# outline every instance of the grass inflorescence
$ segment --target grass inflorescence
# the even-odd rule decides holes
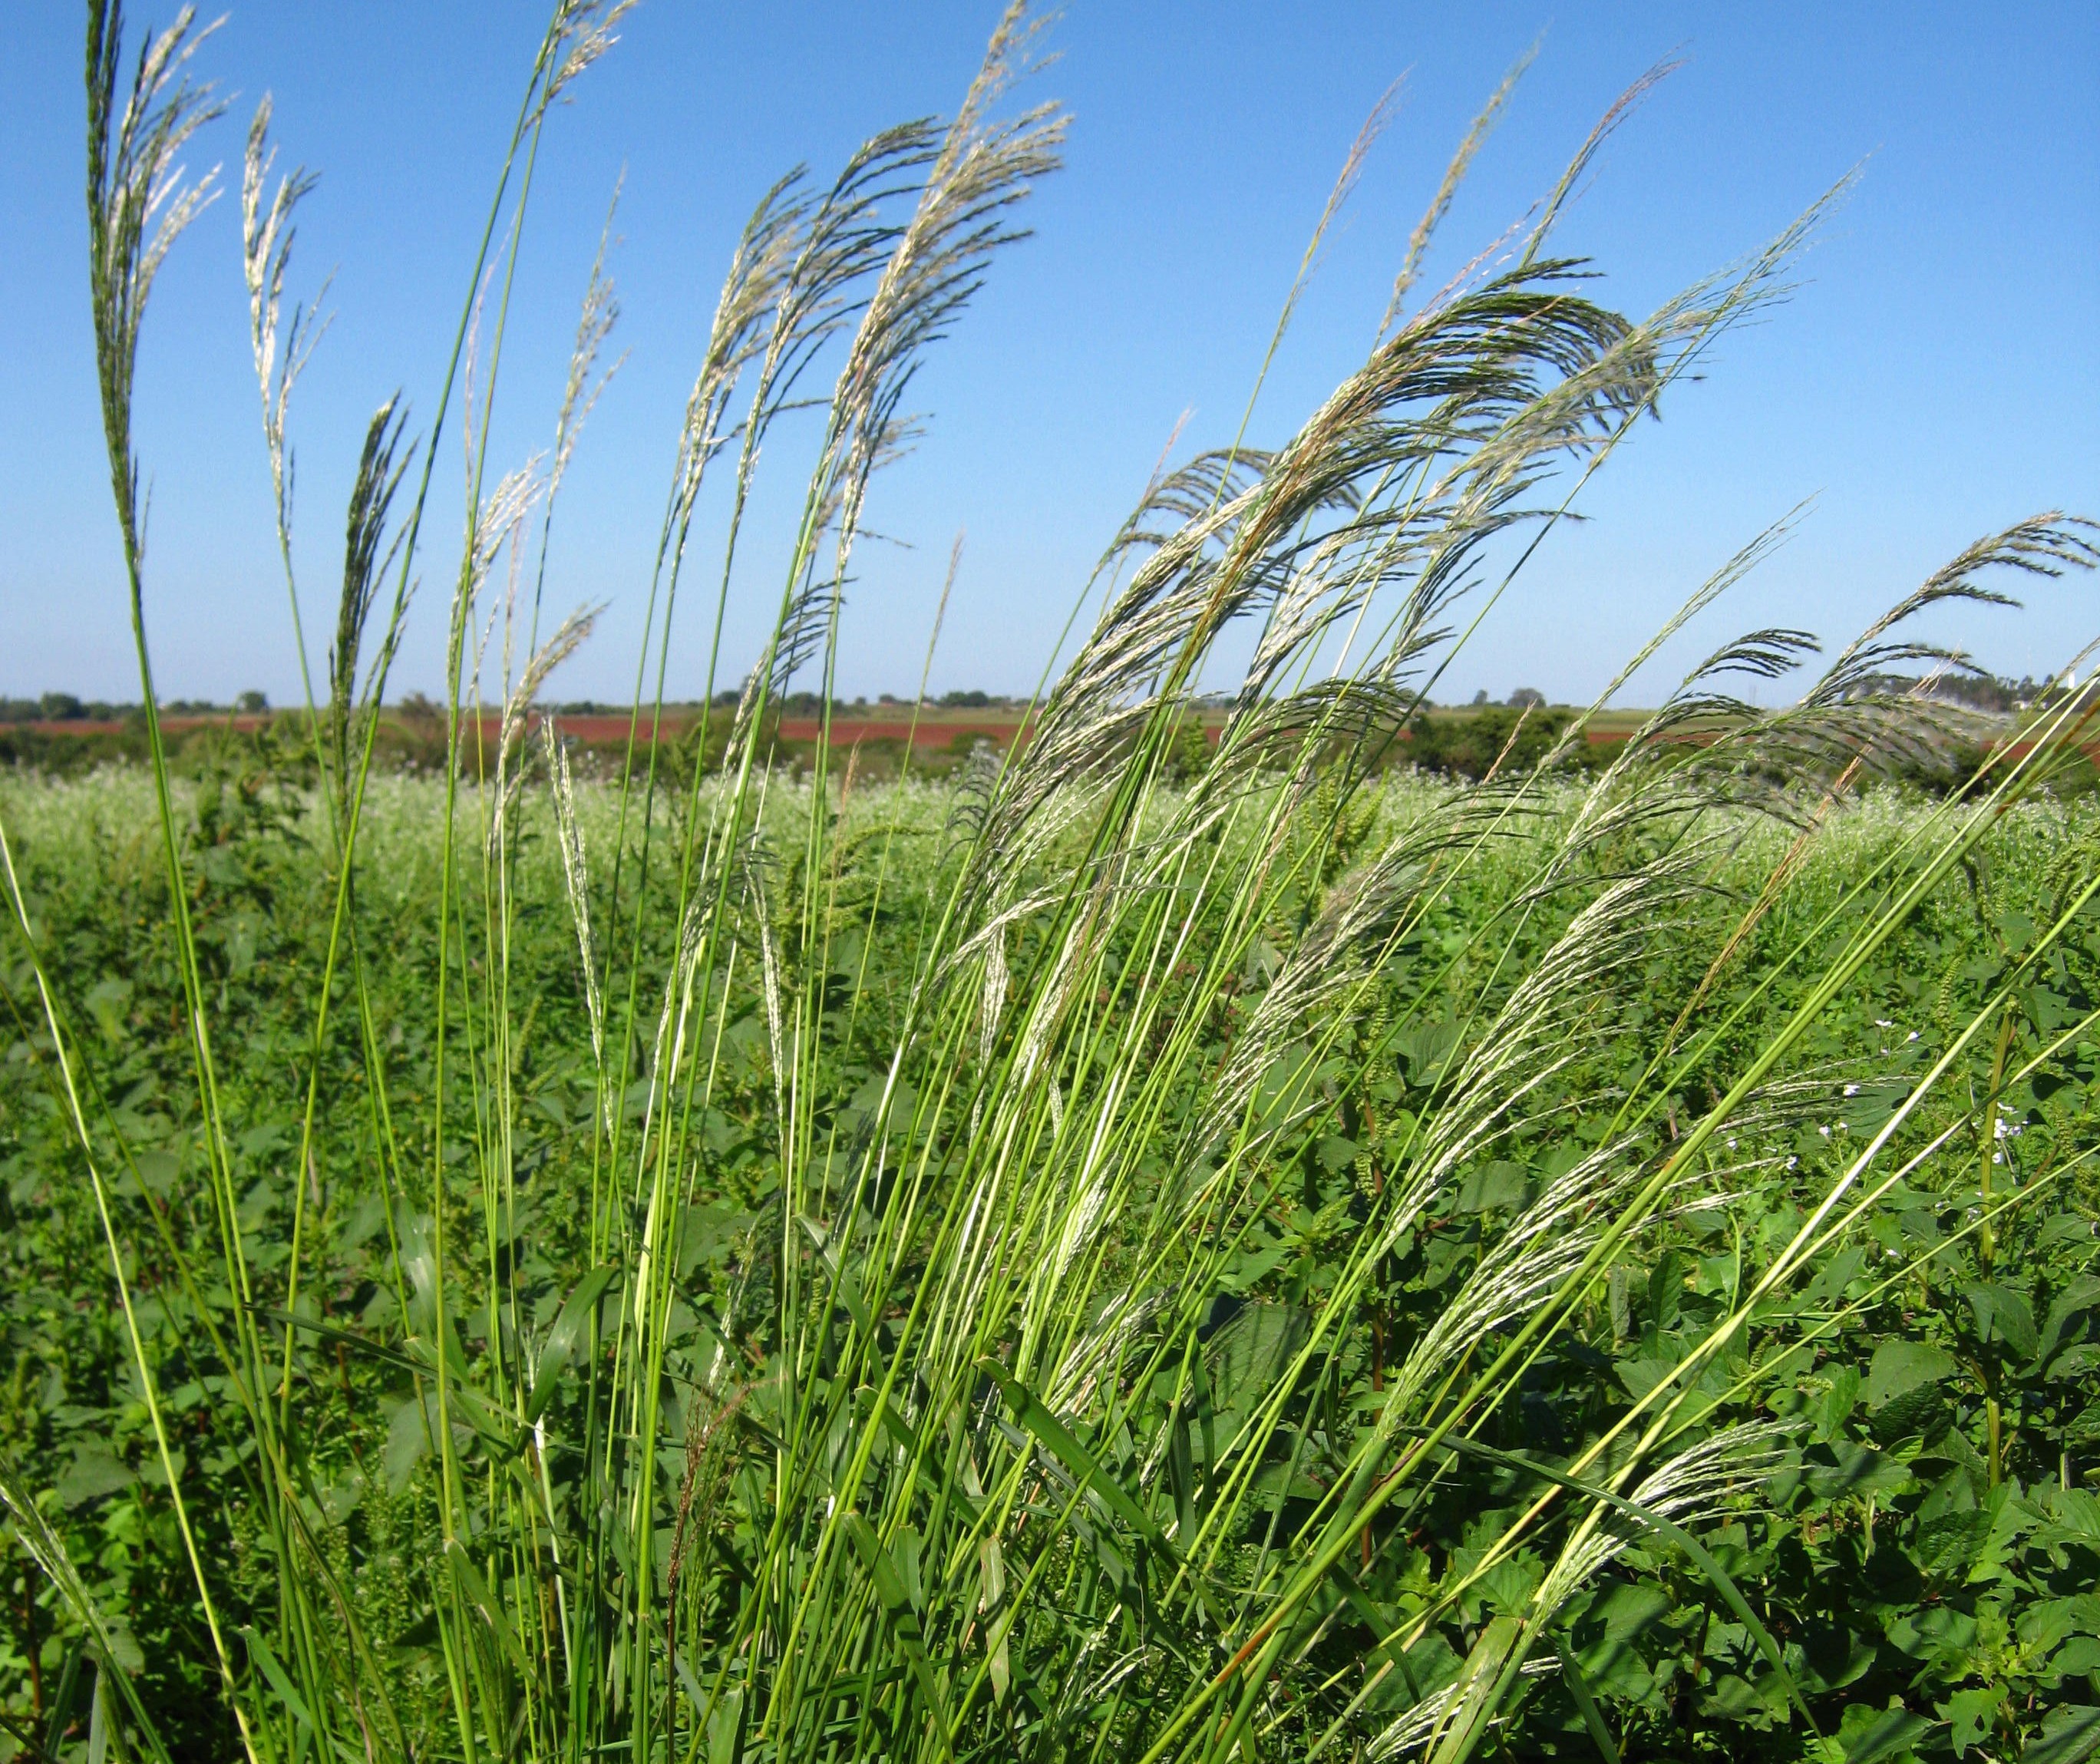
[[[154,711],[130,378],[152,274],[204,199],[176,156],[212,113],[188,18],[148,41],[123,96],[117,7],[90,6],[89,194],[100,388],[141,672],[143,764],[7,791],[8,1333],[0,1472],[15,1582],[0,1688],[20,1752],[283,1759],[1303,1758],[2082,1757],[2098,1737],[2093,1215],[2100,823],[2082,794],[2094,696],[2055,690],[2013,743],[1932,680],[1964,664],[1915,634],[1920,615],[2093,562],[2089,527],[2045,514],[1979,541],[1831,657],[1808,633],[1761,628],[1719,648],[1620,743],[1591,745],[1602,712],[1515,707],[1457,735],[1426,714],[1445,668],[1618,443],[1728,329],[1776,300],[1817,216],[1645,319],[1614,312],[1552,229],[1618,106],[1524,233],[1423,301],[1418,260],[1507,88],[1459,150],[1363,364],[1275,446],[1239,439],[1163,470],[1105,553],[1073,646],[1007,744],[916,776],[911,729],[878,780],[831,735],[845,587],[923,354],[960,320],[1061,150],[1062,113],[1017,104],[1040,27],[1017,6],[954,118],[884,131],[829,179],[796,171],[764,194],[735,251],[670,465],[633,706],[610,777],[583,776],[540,700],[593,615],[544,616],[556,498],[618,311],[602,256],[591,271],[550,460],[502,474],[487,457],[522,211],[558,96],[611,43],[619,7],[562,0],[531,72],[426,436],[390,396],[365,437],[325,681],[248,751],[179,766]],[[289,421],[315,305],[280,316],[302,172],[271,188],[267,102],[250,135],[242,226],[265,447],[293,608]],[[795,418],[816,433],[767,642],[747,663],[721,642],[752,484]],[[382,706],[418,572],[448,584],[446,683],[427,776],[389,774]],[[441,579],[426,521],[447,424],[465,438],[464,539]],[[1782,522],[1692,593],[1641,664],[1785,537]],[[670,633],[695,591],[712,636],[707,679],[676,681]],[[782,765],[781,705],[813,690],[817,738]],[[720,560],[692,553],[707,494],[728,510]],[[1801,675],[1796,698],[1760,709],[1735,687]],[[660,739],[668,694],[699,707],[677,743]]]

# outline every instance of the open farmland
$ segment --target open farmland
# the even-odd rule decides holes
[[[364,431],[329,615],[297,573],[288,426],[319,320],[286,291],[303,174],[275,172],[267,99],[249,131],[239,215],[262,444],[304,702],[208,714],[157,690],[134,373],[154,276],[203,202],[181,168],[214,116],[188,13],[130,56],[116,0],[93,0],[86,47],[89,286],[103,434],[138,665],[138,706],[10,725],[0,788],[0,1758],[673,1764],[1538,1758],[2081,1764],[2100,1740],[2100,694],[2074,669],[2008,691],[1932,634],[1941,615],[1995,615],[2100,563],[2091,523],[2045,510],[1968,544],[1849,637],[1733,617],[1791,516],[1718,565],[1591,707],[1432,703],[1449,667],[1629,433],[1785,293],[1824,211],[1641,318],[1555,232],[1622,104],[1515,233],[1432,295],[1416,271],[1507,86],[1459,146],[1361,365],[1268,438],[1171,454],[1106,546],[1040,696],[983,702],[909,700],[839,701],[844,613],[886,465],[919,439],[913,377],[968,307],[1063,152],[1063,112],[1012,104],[1036,27],[1013,7],[952,120],[908,122],[764,193],[733,252],[668,462],[632,707],[559,706],[553,686],[601,610],[558,612],[554,505],[618,316],[602,252],[588,280],[550,450],[504,474],[491,412],[534,168],[623,8],[561,0],[528,77],[425,434],[390,398]],[[442,697],[390,690],[417,595],[443,615]],[[466,435],[458,553],[425,518]],[[750,490],[783,457],[809,474],[777,506]],[[733,592],[760,609],[751,654],[724,639]],[[1375,127],[1368,127],[1304,255],[1308,273]],[[743,525],[799,508],[771,552]]]

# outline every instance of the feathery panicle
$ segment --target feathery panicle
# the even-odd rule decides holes
[[[1842,651],[1810,696],[1815,702],[1829,703],[1855,691],[1873,674],[1918,660],[1957,660],[1944,649],[1907,641],[1884,642],[1888,633],[1933,606],[1946,602],[2017,606],[2011,597],[1982,586],[1976,579],[1988,571],[2010,570],[2045,580],[2059,577],[2067,568],[2090,568],[2100,562],[2100,549],[2091,536],[2096,524],[2050,510],[1975,541],[1873,624]]]
[[[620,316],[620,306],[611,279],[604,269],[620,194],[616,187],[589,276],[558,416],[548,493],[550,504],[558,492],[583,426],[608,384],[626,359],[624,354],[593,378],[597,361]]]
[[[403,445],[407,414],[398,394],[376,410],[368,426],[349,503],[346,521],[344,562],[335,633],[329,649],[329,717],[339,786],[346,790],[353,708],[358,698],[357,676],[368,620],[381,582],[399,551],[402,536],[387,531],[394,500],[417,448],[414,442]]]
[[[276,495],[280,544],[287,544],[291,525],[292,461],[285,439],[287,411],[293,387],[330,321],[319,310],[327,284],[311,303],[295,302],[288,325],[280,326],[282,298],[295,234],[293,215],[298,204],[319,182],[302,166],[280,178],[265,205],[265,189],[276,159],[276,148],[267,141],[273,103],[267,93],[258,106],[247,138],[241,193],[244,274],[249,299],[251,344],[263,409],[264,432]]]
[[[546,678],[589,638],[603,608],[600,605],[580,608],[571,613],[550,637],[528,657],[526,666],[505,700],[499,739],[498,764],[500,774],[508,772]]]
[[[558,0],[540,56],[546,72],[536,107],[535,122],[554,103],[567,101],[568,89],[582,73],[619,42],[615,27],[636,0]]]
[[[104,424],[127,559],[136,560],[143,549],[135,462],[131,455],[130,412],[139,334],[153,281],[174,242],[216,195],[215,170],[187,183],[180,157],[198,130],[224,111],[209,86],[192,83],[188,63],[215,25],[196,29],[194,8],[185,7],[165,30],[147,37],[120,111],[118,99],[123,20],[121,0],[96,0],[90,6],[87,41],[88,177],[90,288]]]
[[[845,494],[838,530],[841,550],[849,546],[868,477],[887,455],[898,432],[900,404],[923,350],[943,336],[981,287],[994,253],[1027,235],[1006,220],[1006,212],[1026,198],[1033,183],[1057,169],[1067,121],[1058,106],[1045,104],[1008,121],[995,121],[993,109],[1008,89],[1030,72],[1042,21],[1029,18],[1026,0],[1013,0],[993,34],[978,74],[940,141],[911,219],[894,243],[848,354],[834,397],[833,426],[841,450],[837,471]]]
[[[1651,90],[1679,69],[1683,63],[1677,59],[1665,58],[1647,70],[1608,108],[1567,167],[1546,200],[1526,242],[1523,262],[1528,266],[1535,259],[1568,201],[1577,193],[1577,187],[1613,134],[1629,119]]]
[[[1374,147],[1392,121],[1405,79],[1392,82],[1374,104],[1352,140],[1301,258],[1300,266],[1282,307],[1268,351],[1272,360],[1319,263],[1330,230],[1354,192]]]
[[[782,310],[795,289],[794,273],[806,247],[810,202],[800,189],[805,175],[797,170],[768,191],[745,224],[714,311],[702,365],[688,398],[675,470],[673,520],[681,552],[707,467],[726,442],[725,424],[740,377],[755,359],[774,368],[797,346],[791,329],[783,329]],[[748,427],[747,452],[752,455],[772,411],[772,375],[762,377]]]
[[[1471,124],[1449,163],[1439,188],[1410,236],[1402,267],[1397,275],[1378,334],[1381,338],[1392,329],[1419,276],[1422,263],[1436,232],[1517,85],[1538,54],[1540,44],[1535,42],[1510,69]]]

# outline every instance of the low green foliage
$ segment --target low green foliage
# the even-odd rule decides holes
[[[1756,1330],[1694,1386],[1695,1435],[1765,1422],[1762,1482],[1705,1518],[1706,1547],[1780,1643],[1789,1675],[1831,1733],[1895,1701],[1930,1725],[1905,1743],[2004,1755],[2091,1694],[2100,1667],[2100,1244],[2090,1175],[2100,915],[2084,914],[2017,996],[2017,1081],[2000,1084],[1988,1250],[1973,1133],[1890,1190],[1810,1280],[1758,1308]],[[1392,1371],[1555,1180],[1609,1131],[1596,1100],[1635,1087],[1670,1025],[1652,1008],[1619,1012],[1622,1032],[1562,1065],[1528,1109],[1531,1121],[1457,1171],[1354,1300],[1351,1337],[1321,1378],[1290,1376],[1315,1320],[1351,1274],[1350,1249],[1436,1102],[1458,1027],[1437,1003],[1468,995],[1454,972],[1493,926],[1578,800],[1563,789],[1396,951],[1372,999],[1321,1058],[1312,1091],[1329,1100],[1273,1145],[1266,1200],[1218,1263],[1215,1297],[1196,1314],[1185,1371],[1133,1391],[1104,1448],[1062,1426],[1045,1467],[1088,1477],[1108,1508],[1096,1568],[1135,1574],[1112,1538],[1170,1552],[1229,1463],[1253,1405],[1285,1383],[1292,1392],[1249,1480],[1238,1549],[1303,1521],[1374,1419]],[[1799,1117],[1726,1140],[1711,1160],[1726,1205],[1683,1212],[1601,1276],[1479,1436],[1505,1457],[1452,1459],[1339,1574],[1308,1653],[1323,1674],[1388,1665],[1361,1706],[1381,1727],[1454,1682],[1498,1612],[1521,1615],[1551,1560],[1524,1547],[1482,1569],[1494,1541],[1549,1485],[1524,1460],[1562,1470],[1687,1355],[1798,1228],[1850,1150],[1886,1122],[2053,904],[2049,880],[2091,850],[2088,810],[2036,808],[2001,824],[1825,1018],[1799,1069],[1811,1079]],[[104,1607],[178,1753],[228,1740],[32,983],[19,959],[8,978],[18,1036],[6,1069],[7,1337],[11,1356],[0,1429]],[[241,1476],[253,1461],[237,1417],[214,1401],[148,1209],[200,1233],[179,987],[149,846],[141,781],[19,786],[7,800],[17,862],[52,973],[107,1102],[104,1158],[186,1479],[237,1627],[268,1621],[273,1588]],[[302,1355],[308,1475],[327,1549],[409,1726],[439,1745],[446,1727],[443,1674],[413,1638],[428,1630],[430,1562],[443,1548],[411,1361],[387,1359],[395,1311],[370,1073],[346,1045],[324,1076]],[[244,1127],[236,1149],[242,1228],[265,1294],[282,1290],[297,1123],[283,1075],[302,1059],[307,980],[328,916],[313,798],[293,789],[197,790],[187,804],[196,931],[226,1021],[242,1025],[222,1104]],[[1794,1757],[1803,1743],[1782,1678],[1700,1572],[1635,1527],[1612,1567],[1561,1609],[1564,1663],[1527,1695],[1521,1749],[1586,1754],[1586,1694],[1629,1756]],[[560,1383],[574,1378],[610,1270],[588,1277],[593,1084],[589,1027],[552,827],[536,816],[520,831],[511,1005],[534,1025],[516,1073],[518,1193],[496,1263],[501,1291],[540,1342],[526,1413],[541,1425],[580,1422]],[[677,1255],[679,1361],[778,1353],[752,1290],[779,1228],[761,986],[737,987]],[[865,898],[890,840],[896,906],[835,968],[857,999],[853,1041],[826,1053],[835,1136],[866,1132],[907,990],[910,926],[929,895],[952,884],[951,792],[885,787],[848,800],[840,894]],[[443,865],[431,842],[440,787],[407,782],[374,793],[372,885],[360,903],[367,986],[395,1111],[417,1120],[430,1087],[428,928]],[[708,1574],[701,1541],[721,1564],[765,1548],[763,1488],[734,1464],[772,1434],[768,1393],[748,1386],[734,1409],[681,1397],[664,1517],[682,1546],[680,1578]],[[1793,887],[1797,919],[1811,922],[1930,809],[1913,800],[1870,798],[1826,826]],[[12,1707],[39,1656],[48,1719],[78,1631],[22,1558],[8,1613]],[[1735,911],[1723,901],[1648,941],[1632,991],[1652,1000],[1679,994]],[[1438,787],[1396,783],[1367,797],[1349,857],[1449,811]],[[1048,1700],[1031,1658],[1059,1656],[1040,1612],[1006,1652],[1008,1696]],[[1201,1025],[1202,1058],[1229,1047],[1267,955]],[[455,1299],[465,1365],[497,1352],[478,1281]],[[1758,933],[1715,997],[1723,1005],[1782,959],[1781,935]],[[478,1184],[467,1168],[448,1179],[464,1238],[481,1237]],[[1723,876],[1742,893],[1779,835],[1755,832]],[[1986,1095],[1996,1043],[1972,1043],[1955,1089]],[[1649,1134],[1654,1153],[1700,1106],[1683,1086]],[[616,806],[585,792],[586,827],[609,837]],[[1031,1431],[1028,1392],[1014,1386],[1008,1423]],[[412,1139],[391,1154],[415,1168],[431,1149]]]

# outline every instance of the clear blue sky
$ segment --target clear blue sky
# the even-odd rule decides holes
[[[1586,496],[1588,525],[1561,531],[1440,695],[1536,684],[1559,699],[1594,690],[1701,576],[1799,499],[1820,498],[1804,531],[1705,628],[1785,622],[1843,636],[1971,537],[2041,507],[2100,513],[2100,7],[2066,3],[1723,5],[1486,0],[1473,4],[1073,4],[1039,86],[1074,112],[1067,167],[1030,205],[1036,237],[998,263],[989,289],[915,386],[931,434],[880,486],[871,524],[915,548],[867,550],[840,685],[848,695],[912,687],[952,535],[969,536],[934,686],[1027,690],[1088,570],[1185,408],[1185,447],[1229,439],[1304,240],[1359,121],[1395,77],[1405,92],[1255,415],[1255,439],[1277,440],[1363,353],[1414,223],[1469,117],[1509,64],[1542,32],[1544,48],[1444,229],[1433,282],[1524,212],[1620,89],[1671,51],[1687,61],[1616,139],[1561,242],[1597,258],[1609,298],[1637,311],[1760,244],[1856,164],[1865,177],[1809,258],[1794,301],[1724,345]],[[553,688],[559,697],[624,697],[674,434],[730,240],[759,190],[797,160],[823,171],[879,125],[953,106],[995,16],[992,2],[737,7],[646,0],[554,125],[528,234],[496,452],[509,464],[544,444],[605,202],[625,167],[615,258],[628,363],[592,421],[566,492],[549,593],[612,603],[598,635]],[[201,60],[236,107],[193,157],[237,179],[246,114],[271,90],[284,154],[323,175],[302,218],[293,281],[306,292],[333,266],[334,324],[294,405],[299,560],[316,629],[333,607],[343,499],[365,416],[398,385],[426,424],[497,157],[540,25],[532,5],[240,0]],[[79,7],[42,0],[13,11],[0,83],[0,693],[136,696],[94,391],[85,293]],[[231,194],[178,248],[146,328],[137,434],[152,486],[151,624],[164,695],[296,697],[296,666],[274,553]],[[2001,672],[2045,669],[2100,630],[2100,584],[2034,589],[2027,615],[1941,627]],[[437,686],[443,636],[433,593],[395,677],[399,689]],[[773,580],[745,580],[731,663],[748,662]],[[704,631],[687,621],[671,690],[697,690]],[[457,532],[457,474],[447,460],[432,534]]]

